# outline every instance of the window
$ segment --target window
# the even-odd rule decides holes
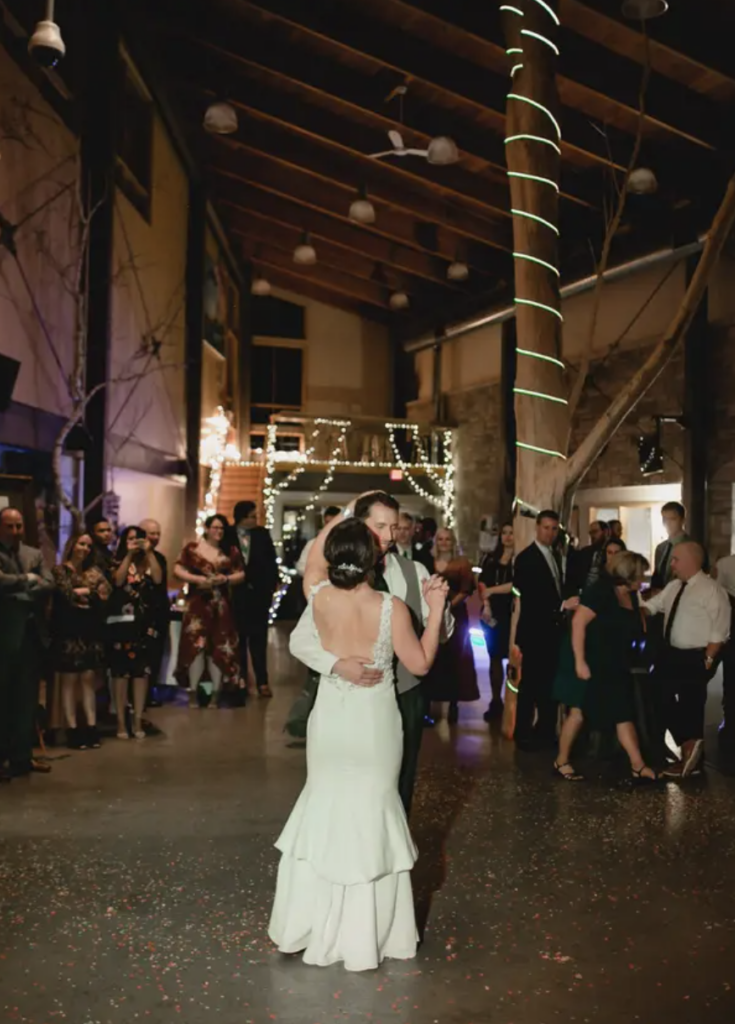
[[[252,301],[252,332],[254,336],[300,340],[305,340],[305,312],[304,307],[272,296],[253,296]]]
[[[153,153],[153,106],[151,98],[127,57],[123,54],[121,62],[120,103],[118,114],[117,147],[117,179],[119,187],[144,218],[150,221]]]
[[[300,348],[276,346],[255,345],[252,350],[251,377],[251,401],[254,408],[253,422],[268,422],[255,416],[256,409],[268,408],[271,412],[281,409],[301,409],[302,401],[303,352]]]

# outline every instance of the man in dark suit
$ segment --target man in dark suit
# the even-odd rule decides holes
[[[423,564],[431,575],[434,571],[434,560],[430,547],[422,546],[415,538],[415,518],[410,514],[402,511],[399,516],[399,521],[395,531],[395,540],[394,551],[398,557]]]
[[[54,586],[53,577],[43,563],[41,551],[24,544],[24,521],[20,512],[12,508],[0,509],[0,781],[8,781],[13,777],[28,775],[33,771],[49,772],[49,766],[33,759],[34,722],[38,700],[38,690],[44,651],[48,644],[45,616],[46,601]]]
[[[651,582],[651,590],[657,592],[663,590],[671,580],[675,578],[671,565],[671,560],[674,547],[690,539],[685,529],[686,517],[685,507],[677,501],[670,501],[662,506],[662,523],[668,537],[666,541],[661,542],[656,548],[654,558],[654,570]]]
[[[576,551],[570,551],[569,556],[567,578],[567,591],[577,594],[597,580],[603,571],[606,557],[606,545],[610,537],[609,525],[603,521],[599,520],[591,523],[589,529],[590,544]]]
[[[154,519],[145,519],[140,524],[140,528],[144,530],[154,556],[161,569],[161,584],[154,584],[154,594],[155,614],[153,622],[156,633],[151,646],[151,656],[152,660],[150,682],[151,688],[148,703],[151,707],[161,706],[160,694],[156,688],[161,685],[160,675],[165,651],[168,640],[171,616],[170,602],[168,596],[168,565],[166,557],[158,550],[161,539],[161,525]]]
[[[416,523],[413,545],[414,560],[423,564],[432,575],[434,570],[433,546],[438,527],[435,519],[431,517],[425,517]]]
[[[539,512],[536,523],[536,540],[516,557],[514,569],[514,591],[517,601],[511,639],[522,653],[521,683],[519,688],[515,737],[518,748],[525,751],[537,750],[556,743],[557,705],[553,698],[553,685],[565,623],[565,611],[574,608],[579,602],[577,596],[564,600],[565,583],[563,566],[554,549],[559,530],[559,517],[553,510]],[[538,716],[534,728],[534,718],[536,711]]]
[[[110,549],[113,538],[113,527],[109,520],[102,518],[87,523],[87,531],[93,540],[92,559],[92,564],[102,572],[111,583],[112,580],[114,557]]]
[[[268,530],[257,525],[257,507],[253,501],[242,501],[237,504],[234,511],[234,518],[238,544],[245,568],[245,583],[234,589],[234,607],[240,640],[241,678],[247,680],[247,657],[249,648],[253,664],[258,692],[261,697],[272,697],[272,692],[269,686],[267,663],[268,619],[274,592],[278,583],[278,566],[275,548]]]

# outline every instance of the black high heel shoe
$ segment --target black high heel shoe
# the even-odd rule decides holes
[[[660,782],[661,778],[655,770],[644,764],[640,769],[636,770],[631,768],[632,778],[632,784],[636,786],[643,785],[652,785]],[[653,777],[645,776],[642,773],[647,769],[654,772]]]
[[[556,761],[553,766],[554,773],[561,779],[568,782],[578,782],[585,781],[585,777],[575,771],[570,763],[558,764]],[[570,773],[563,772],[562,769],[568,767],[573,769]]]

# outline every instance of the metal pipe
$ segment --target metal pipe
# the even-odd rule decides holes
[[[696,241],[680,247],[658,251],[609,269],[603,275],[604,281],[610,283],[627,277],[651,267],[679,261],[702,251],[707,236],[702,236]],[[435,347],[485,327],[501,323],[515,317],[515,306],[510,306],[474,320],[466,321],[448,328],[441,334],[428,336],[405,343],[404,350],[408,353],[414,353]],[[595,285],[598,275],[592,275],[569,284],[561,288],[561,299],[566,299],[591,290]]]

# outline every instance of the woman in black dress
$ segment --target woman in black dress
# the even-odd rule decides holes
[[[68,744],[73,749],[99,748],[100,744],[96,723],[96,682],[105,662],[104,629],[104,606],[112,590],[104,574],[94,564],[92,538],[87,532],[70,538],[65,548],[61,563],[53,569],[55,587],[52,626],[54,668],[57,673]],[[77,726],[77,704],[80,696],[86,719],[86,727]]]
[[[162,581],[162,570],[144,530],[139,527],[129,527],[122,532],[117,550],[113,580],[115,588],[111,598],[108,618],[109,662],[118,721],[118,739],[129,739],[126,718],[131,679],[133,694],[133,733],[136,739],[145,739],[142,722],[154,652],[153,647],[157,634],[158,587]]]
[[[482,625],[486,640],[490,662],[491,703],[484,717],[486,721],[502,718],[503,712],[502,694],[504,679],[504,662],[509,656],[509,647],[512,605],[512,591],[514,548],[514,533],[512,524],[506,523],[502,527],[496,549],[484,558],[479,579],[479,591],[483,602]]]
[[[583,777],[576,772],[570,761],[572,747],[585,721],[594,729],[602,731],[615,728],[619,742],[629,756],[633,779],[640,782],[655,782],[657,773],[646,765],[641,753],[634,721],[633,654],[643,636],[644,625],[638,598],[639,587],[649,566],[644,556],[631,552],[623,552],[615,556],[607,570],[583,591],[572,621],[571,635],[564,639],[554,687],[554,698],[570,710],[559,737],[559,752],[554,767],[556,774],[566,781],[581,781]]]

